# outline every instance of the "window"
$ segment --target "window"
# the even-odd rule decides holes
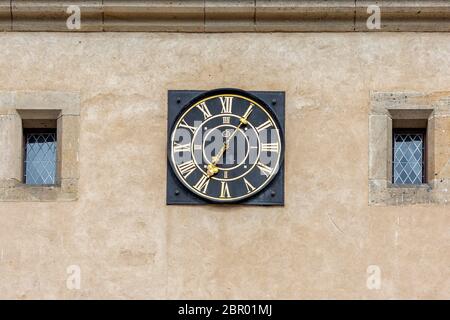
[[[442,92],[428,94],[408,92],[372,92],[369,119],[369,185],[368,200],[370,205],[405,205],[439,203],[450,203],[448,162],[450,138],[449,132],[450,98],[450,92],[446,93]]]
[[[425,160],[425,141],[426,131],[418,129],[416,130],[412,130],[394,129],[393,134],[393,183],[397,185],[419,185],[426,182],[425,175],[426,171]]]
[[[72,92],[37,91],[0,91],[0,136],[0,201],[76,201],[78,197],[79,165],[79,156],[78,152],[80,125],[80,97],[78,93]]]
[[[24,153],[24,183],[30,185],[56,185],[57,144],[56,129],[24,129],[24,144],[25,148]]]

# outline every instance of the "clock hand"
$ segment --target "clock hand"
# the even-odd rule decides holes
[[[219,172],[219,168],[216,165],[218,161],[219,161],[225,150],[226,146],[225,143],[219,151],[217,155],[212,158],[212,162],[207,166],[207,173],[208,177],[210,177],[218,173]]]
[[[244,116],[240,118],[240,122],[239,124],[234,131],[226,141],[224,144],[224,145],[221,150],[223,152],[220,154],[220,158],[222,156],[225,151],[229,148],[229,143],[234,137],[235,136],[242,125],[246,125],[248,124],[248,120],[247,120],[252,111],[252,110],[250,107]]]
[[[207,167],[207,175],[210,177],[218,173],[220,169],[216,166],[219,161],[225,152],[229,147],[229,143],[234,137],[235,136],[242,125],[247,125],[248,123],[248,118],[252,112],[253,111],[251,107],[250,107],[245,114],[245,115],[240,118],[240,122],[239,124],[234,131],[230,136],[224,143],[222,147],[219,151],[217,155],[213,157],[212,161]]]
[[[217,155],[212,158],[212,162],[207,166],[207,175],[210,177],[218,173],[219,172],[219,168],[216,165],[224,153],[227,148],[228,150],[228,144],[226,143],[224,143]]]
[[[246,125],[248,124],[248,120],[247,120],[253,110],[251,109],[253,108],[249,108],[243,117],[240,118],[240,122],[239,124],[234,131],[227,140],[224,144],[225,148],[224,151],[229,148],[229,143],[234,137],[235,136],[242,125]]]

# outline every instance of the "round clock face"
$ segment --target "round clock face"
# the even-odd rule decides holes
[[[172,129],[169,154],[171,165],[179,180],[192,192],[206,199],[218,202],[232,202],[241,200],[254,195],[266,187],[277,173],[280,165],[283,146],[279,124],[272,115],[268,107],[242,93],[235,92],[227,93],[215,93],[205,97],[186,108],[177,119]]]

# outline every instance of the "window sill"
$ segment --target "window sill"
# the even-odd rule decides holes
[[[62,186],[27,185],[20,183],[12,183],[0,185],[0,202],[55,202],[76,201],[78,197],[76,190],[76,181],[70,181],[72,182],[65,181]]]
[[[405,184],[401,185],[397,184],[390,184],[386,187],[390,188],[401,189],[409,190],[412,189],[427,189],[431,190],[432,187],[428,184],[422,184],[418,185],[410,184]]]
[[[438,190],[440,189],[432,186],[432,184],[410,185],[397,185],[381,180],[371,180],[369,183],[369,204],[372,205],[391,206],[404,205],[429,204],[442,203],[448,203],[442,197],[447,196]]]

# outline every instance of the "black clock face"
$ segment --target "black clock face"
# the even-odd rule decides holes
[[[169,161],[178,179],[193,193],[208,200],[218,202],[235,202],[252,196],[264,189],[277,173],[282,159],[283,146],[279,124],[268,108],[261,102],[239,92],[216,93],[205,96],[183,110],[172,128],[170,140]]]

